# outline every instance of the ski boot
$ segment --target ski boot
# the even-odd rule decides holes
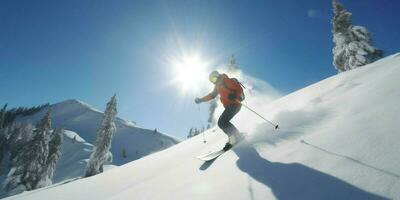
[[[223,148],[224,151],[227,151],[229,150],[234,146],[228,142],[227,142]]]

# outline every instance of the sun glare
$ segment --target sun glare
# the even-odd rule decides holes
[[[180,86],[184,91],[191,90],[197,90],[200,88],[201,84],[204,84],[204,80],[207,80],[207,64],[197,56],[189,56],[173,62],[174,68],[175,80]]]

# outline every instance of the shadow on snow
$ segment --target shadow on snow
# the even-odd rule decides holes
[[[321,199],[327,200],[340,199],[365,200],[379,200],[388,199],[372,193],[367,192],[333,176],[327,174],[308,167],[298,163],[294,163],[288,164],[276,162],[271,162],[261,157],[253,147],[249,146],[245,146],[233,149],[239,158],[236,165],[244,172],[246,172],[249,176],[270,188],[277,199],[281,200],[298,199],[302,200]]]

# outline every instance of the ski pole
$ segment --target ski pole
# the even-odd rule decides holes
[[[255,114],[267,122],[274,126],[275,129],[279,129],[279,125],[274,123],[269,120],[265,118],[255,111],[246,105],[237,100],[237,102],[238,102],[243,106],[254,113]]]

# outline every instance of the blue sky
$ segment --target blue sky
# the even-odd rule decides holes
[[[170,85],[172,68],[167,61],[169,57],[183,53],[198,52],[203,59],[210,61],[210,68],[228,62],[229,55],[234,53],[241,68],[248,74],[263,79],[284,94],[289,93],[330,76],[336,73],[332,65],[331,4],[330,0],[277,1],[271,0],[256,0],[250,1],[228,0],[211,1],[203,0],[183,1],[84,0],[52,1],[6,0],[0,2],[0,88],[2,92],[0,103],[7,103],[11,106],[32,106],[48,102],[54,103],[68,99],[79,99],[104,110],[105,104],[114,93],[118,94],[119,116],[135,121],[142,127],[159,130],[181,138],[185,136],[189,128],[206,122],[207,105],[195,106],[192,99],[198,94],[188,93],[183,96],[178,85]],[[400,15],[396,13],[400,7],[400,2],[392,0],[342,0],[347,9],[353,13],[353,24],[366,26],[373,35],[376,46],[384,50],[387,55],[397,52],[400,45]]]

